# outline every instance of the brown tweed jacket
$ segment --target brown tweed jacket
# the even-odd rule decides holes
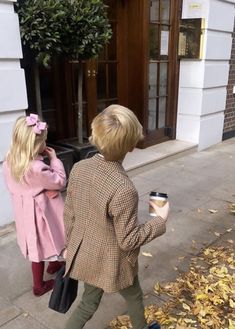
[[[105,161],[103,157],[98,154],[89,159],[83,160],[74,165],[70,175],[66,198],[64,215],[67,247],[66,272],[70,271],[70,277],[83,281],[91,285],[101,288],[106,292],[116,292],[133,284],[133,279],[137,273],[138,267],[137,260],[140,247],[165,232],[165,221],[160,216],[147,221],[145,224],[139,224],[137,216],[138,210],[138,194],[133,184],[128,177],[121,163],[117,162]]]

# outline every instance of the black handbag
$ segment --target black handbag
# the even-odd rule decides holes
[[[63,266],[57,273],[55,280],[54,287],[50,297],[49,304],[49,308],[50,308],[60,313],[66,313],[69,309],[76,298],[77,296],[78,281],[73,279],[68,276],[68,273],[64,278],[65,270],[65,266]]]

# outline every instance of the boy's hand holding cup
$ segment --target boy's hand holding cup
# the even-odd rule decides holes
[[[155,216],[153,217],[159,216],[164,219],[166,220],[168,216],[169,212],[169,206],[168,197],[166,193],[155,192],[151,192],[150,195],[149,208],[149,212],[150,216]]]

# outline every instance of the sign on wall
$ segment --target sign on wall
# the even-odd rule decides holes
[[[185,18],[204,18],[205,16],[205,0],[184,0],[183,2],[183,6],[182,17]]]
[[[178,55],[180,58],[191,59],[202,59],[203,57],[204,41],[204,19],[199,18],[196,18],[192,19],[181,19],[180,22],[179,40]]]

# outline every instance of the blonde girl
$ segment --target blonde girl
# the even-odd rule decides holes
[[[60,191],[64,186],[66,181],[66,176],[62,162],[58,159],[54,150],[46,146],[47,130],[47,124],[41,121],[35,113],[28,116],[23,116],[18,118],[13,129],[12,140],[10,149],[3,164],[3,170],[7,187],[11,195],[17,234],[17,241],[23,256],[32,262],[33,288],[34,295],[40,296],[53,288],[54,280],[43,281],[44,267],[44,262],[49,261],[47,272],[51,274],[55,273],[61,267],[62,263],[58,261],[61,253],[64,248],[63,201]],[[47,155],[51,165],[44,164],[43,155]]]

